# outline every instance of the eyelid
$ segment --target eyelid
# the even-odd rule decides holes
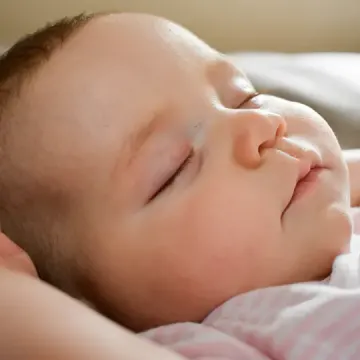
[[[202,153],[191,148],[190,152],[183,162],[174,167],[176,171],[170,172],[166,180],[161,182],[156,188],[156,191],[153,191],[151,196],[149,198],[148,203],[154,200],[164,192],[165,193],[178,189],[178,191],[182,187],[190,185],[202,167],[203,161]]]
[[[150,201],[163,185],[167,182],[169,178],[174,175],[183,162],[184,163],[189,156],[192,151],[192,147],[189,142],[185,142],[180,144],[178,141],[176,145],[170,144],[165,148],[159,147],[155,154],[153,153],[148,159],[149,169],[147,173],[147,177],[150,183],[147,187],[148,187],[148,196]]]
[[[238,107],[240,107],[244,105],[256,97],[262,94],[258,93],[260,92],[255,91],[252,93],[247,95],[245,99]]]

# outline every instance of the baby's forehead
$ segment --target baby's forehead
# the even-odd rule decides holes
[[[149,82],[153,76],[156,83],[162,77],[173,78],[172,84],[176,85],[177,75],[193,77],[194,83],[197,76],[213,76],[215,81],[221,78],[236,76],[239,78],[244,76],[243,72],[231,62],[228,57],[214,49],[191,32],[177,24],[162,18],[145,14],[113,14],[103,18],[95,19],[83,30],[78,40],[82,44],[74,44],[72,51],[83,52],[89,51],[87,58],[97,56],[99,60],[99,65],[111,71],[111,66],[107,66],[110,62],[114,63],[115,58],[119,68],[123,65],[125,79],[129,76],[138,76]]]
[[[105,52],[118,48],[122,51],[122,55],[125,60],[129,55],[137,55],[143,62],[148,62],[153,55],[157,53],[159,62],[163,62],[170,54],[182,61],[186,64],[200,58],[211,60],[220,57],[220,54],[188,30],[168,20],[158,17],[146,14],[133,14],[113,14],[93,19],[92,21],[79,32],[78,36],[73,39],[74,44],[78,42],[85,46]]]
[[[156,82],[160,76],[169,78],[174,77],[173,84],[177,80],[176,76],[181,73],[193,76],[200,74],[212,63],[218,62],[224,57],[186,29],[167,20],[150,15],[136,14],[114,14],[95,18],[69,39],[55,52],[44,66],[44,71],[40,71],[40,76],[51,78],[59,74],[56,83],[70,82],[82,72],[88,71],[91,76],[97,75],[102,76],[106,73],[121,74],[124,84],[132,77],[142,79],[144,84],[151,81],[152,76]]]
[[[182,82],[184,77],[189,79],[195,83],[205,73],[216,73],[218,69],[223,68],[222,74],[237,71],[222,55],[187,30],[169,21],[149,15],[135,14],[115,14],[94,19],[63,45],[45,65],[40,78],[47,78],[45,89],[52,84],[61,85],[65,88],[77,87],[81,84],[82,88],[90,92],[92,87],[96,87],[98,91],[107,87],[107,79],[111,77],[118,80],[119,87],[125,86],[129,89],[126,93],[127,97],[134,96],[136,89],[131,88],[137,84],[146,87],[153,86],[152,91],[156,91],[155,87],[163,80],[167,79],[168,86],[176,86],[177,82]],[[91,83],[90,79],[96,79],[97,84]]]
[[[171,86],[175,86],[180,77],[190,77],[195,83],[198,76],[208,75],[222,77],[225,73],[228,77],[237,70],[224,55],[216,51],[189,31],[174,23],[164,19],[150,15],[140,14],[112,14],[94,18],[85,26],[73,36],[51,57],[49,62],[44,66],[45,70],[39,75],[51,79],[51,84],[61,84],[65,87],[72,87],[75,79],[79,85],[79,76],[88,79],[95,77],[105,79],[110,74],[119,77],[119,86],[136,82],[146,86],[159,83],[163,77],[171,80]],[[89,88],[90,84],[83,83],[83,88]],[[133,94],[129,88],[129,96]]]
[[[108,30],[117,36],[122,37],[126,40],[126,45],[130,45],[135,40],[153,41],[156,40],[167,48],[169,47],[173,51],[178,52],[181,47],[195,47],[199,52],[203,51],[203,55],[217,54],[217,52],[202,40],[189,30],[169,20],[159,17],[147,14],[133,14],[114,14],[104,18],[95,19],[93,23],[96,21],[103,27],[108,26]]]

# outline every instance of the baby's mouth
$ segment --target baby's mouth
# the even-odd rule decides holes
[[[321,166],[312,166],[299,177],[295,186],[291,197],[289,202],[283,212],[283,214],[294,204],[301,199],[311,193],[316,186],[318,182],[320,174],[322,173],[325,168]]]
[[[293,195],[290,201],[290,203],[294,202],[298,198],[300,197],[308,191],[313,184],[317,182],[319,174],[323,169],[324,168],[318,167],[314,167],[310,169],[310,170],[306,175],[299,179],[294,189]]]

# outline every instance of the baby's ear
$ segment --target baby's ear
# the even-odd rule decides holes
[[[14,243],[5,235],[2,233],[0,233],[0,267],[4,267],[10,270],[14,271],[18,271],[32,276],[37,277],[37,273],[35,267],[30,258],[25,252]]]

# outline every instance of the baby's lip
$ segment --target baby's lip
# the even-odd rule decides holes
[[[313,175],[315,175],[325,168],[320,161],[316,161],[312,162],[309,160],[303,159],[299,161],[298,171],[298,175],[293,187],[289,200],[284,210],[282,216],[287,211],[297,197],[299,188],[306,182],[315,180]]]
[[[298,175],[294,190],[299,183],[301,181],[306,177],[315,166],[309,161],[307,160],[300,160],[299,163]]]

